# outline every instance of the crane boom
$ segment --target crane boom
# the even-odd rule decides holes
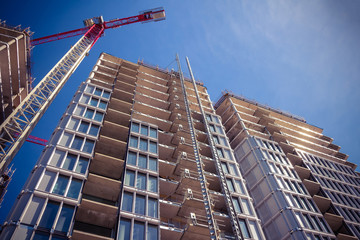
[[[145,11],[140,14],[135,16],[107,21],[97,23],[103,25],[104,29],[115,28],[133,23],[141,22],[154,21],[159,21],[165,19],[165,12],[162,7],[161,8],[153,9],[149,11]],[[91,26],[87,26],[82,28],[81,28],[61,33],[51,35],[31,40],[31,45],[33,46],[62,39],[82,35],[88,31]]]
[[[48,108],[66,82],[79,65],[95,43],[102,35],[106,28],[113,28],[137,22],[154,21],[158,21],[165,18],[165,11],[157,9],[156,11],[148,11],[136,16],[137,20],[132,20],[128,18],[109,21],[107,26],[102,22],[96,23],[86,28],[87,30],[83,36],[70,49],[39,83],[12,113],[0,126],[0,173],[4,172],[7,167],[10,163],[35,126]],[[79,35],[83,28],[75,30],[61,34],[57,38],[53,35],[43,38],[32,41],[38,44],[48,42],[67,37]]]

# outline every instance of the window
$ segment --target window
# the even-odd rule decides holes
[[[223,131],[221,126],[216,125],[216,132],[221,133],[219,134],[223,134]]]
[[[66,154],[66,152],[56,149],[53,155],[50,160],[49,164],[54,166],[63,168],[64,169],[77,172],[82,174],[86,173],[86,172],[88,165],[89,159],[76,155],[69,153]]]
[[[55,230],[62,232],[68,232],[69,228],[72,218],[74,210],[74,207],[69,205],[64,204],[62,208],[56,225]],[[55,237],[51,238],[54,239],[54,238]]]
[[[223,149],[226,160],[227,159],[233,160],[232,159],[230,150],[226,149]]]
[[[147,215],[151,217],[157,218],[158,216],[158,205],[157,200],[152,198],[148,198],[148,208]]]
[[[139,124],[134,122],[132,122],[131,127],[131,131],[134,132],[138,133],[139,131]]]
[[[38,190],[40,190],[48,192],[50,191],[53,183],[57,173],[49,171],[45,171],[45,172],[42,178],[40,184],[39,182]]]
[[[31,225],[35,225],[40,214],[42,209],[45,202],[45,199],[39,197],[33,196],[31,202],[28,207],[25,214],[23,219],[23,223],[29,224]]]
[[[130,240],[131,223],[131,221],[123,218],[121,218],[119,227],[119,231],[118,240]]]
[[[130,152],[128,152],[127,161],[128,164],[132,165],[136,165],[136,157],[137,159],[136,153]]]
[[[135,172],[130,170],[126,170],[125,181],[124,180],[125,185],[129,186],[134,187],[135,181]]]
[[[229,171],[226,163],[225,162],[221,162],[223,172],[226,174],[229,174]]]
[[[138,173],[137,175],[137,179],[136,186],[137,188],[142,190],[146,190],[146,175],[141,173]]]
[[[136,195],[135,208],[135,213],[143,215],[145,215],[145,197],[141,195]]]
[[[75,136],[73,142],[72,140],[71,148],[83,151],[87,153],[91,153],[93,149],[95,142],[95,141],[85,138],[78,136],[65,132],[64,133],[61,139],[60,140],[59,144],[64,146],[69,147],[72,139],[73,139],[73,136]]]
[[[145,224],[141,222],[135,221],[134,221],[133,238],[133,240],[144,240],[145,226]]]
[[[234,208],[237,213],[242,213],[241,207],[239,202],[238,198],[232,197],[233,204]]]
[[[142,168],[146,169],[147,167],[147,156],[139,154],[138,165],[141,169]]]
[[[155,138],[157,138],[157,129],[150,127],[150,137]]]
[[[148,133],[148,127],[143,125],[141,125],[141,129],[140,133],[143,135],[146,135],[147,137]]]
[[[213,139],[215,143],[216,144],[220,144],[219,137],[215,135],[213,135]]]
[[[149,158],[149,170],[156,171],[157,171],[157,159],[150,157]]]
[[[140,138],[140,144],[139,149],[143,151],[147,151],[148,149],[148,141],[145,139]]]
[[[52,191],[52,193],[58,194],[59,195],[64,195],[66,190],[67,185],[69,180],[69,177],[61,175],[60,174],[55,185]]]
[[[123,197],[122,206],[122,210],[132,212],[133,195],[133,194],[128,192],[124,192]]]
[[[153,153],[157,154],[157,146],[156,142],[154,142],[150,141],[150,147],[149,151]]]
[[[241,181],[239,180],[235,180],[235,185],[238,193],[239,192],[243,194],[245,194],[244,188]]]
[[[243,219],[239,219],[240,228],[243,236],[245,239],[250,238],[250,234],[245,220]]]
[[[152,171],[157,171],[157,159],[146,155],[140,154],[137,155],[136,153],[129,151],[128,153],[127,160],[127,164],[135,166],[137,166],[144,169],[148,169]]]
[[[151,224],[148,225],[147,238],[149,240],[153,240],[151,239],[157,240],[158,238],[158,227],[155,225],[149,225]]]
[[[230,173],[234,175],[238,176],[238,174],[235,164],[229,164],[230,169]]]
[[[130,139],[130,147],[132,147],[137,148],[138,146],[138,138],[133,136],[131,136]]]
[[[221,148],[217,148],[217,153],[220,158],[224,158],[224,156],[223,152]]]
[[[242,207],[244,214],[251,215],[252,215],[252,211],[249,203],[247,199],[241,198]]]
[[[47,204],[44,212],[40,221],[39,226],[40,227],[48,229],[51,229],[54,223],[55,218],[59,208],[59,203],[52,201],[49,200]]]
[[[157,192],[157,177],[149,176],[148,189],[148,191]]]
[[[73,178],[70,185],[69,189],[66,196],[72,198],[77,199],[79,195],[81,187],[82,187],[82,181],[77,179],[75,179]]]
[[[232,180],[227,178],[226,180],[227,182],[228,187],[230,192],[235,192],[234,186]]]

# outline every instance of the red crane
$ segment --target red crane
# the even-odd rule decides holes
[[[84,21],[85,27],[32,40],[30,42],[33,46],[45,43],[75,36],[82,35],[82,36],[35,87],[12,113],[0,126],[0,174],[4,172],[24,142],[29,141],[44,145],[47,141],[36,137],[29,137],[29,134],[38,122],[66,82],[82,61],[95,43],[103,34],[106,29],[115,28],[129,24],[141,22],[160,21],[165,19],[165,12],[163,8],[158,8],[140,12],[140,14],[135,16],[107,21],[104,21],[102,16],[88,19]]]

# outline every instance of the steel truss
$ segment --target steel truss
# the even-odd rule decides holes
[[[71,75],[76,69],[82,61],[90,49],[103,33],[104,29],[103,25],[93,25],[84,35],[64,56],[49,72],[13,112],[0,126],[0,172],[3,172],[7,167],[40,119]]]

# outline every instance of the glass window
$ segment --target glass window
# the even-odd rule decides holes
[[[125,181],[124,180],[125,185],[134,187],[135,181],[135,172],[130,170],[126,170]]]
[[[157,129],[153,128],[150,127],[150,137],[155,138],[157,138]]]
[[[77,158],[77,156],[69,153],[68,154],[66,158],[62,167],[63,168],[69,170],[71,170],[72,171],[75,165]]]
[[[216,144],[220,144],[219,137],[215,135],[213,135],[213,139],[215,143]]]
[[[102,122],[103,118],[103,116],[104,114],[100,112],[96,112],[94,119],[95,120],[101,122]]]
[[[49,192],[51,189],[51,187],[56,176],[56,172],[46,171],[45,172],[38,187],[38,189],[44,191]]]
[[[150,141],[150,146],[149,151],[153,153],[157,153],[157,146],[156,142],[154,142]]]
[[[35,225],[40,214],[43,206],[45,202],[45,199],[34,196],[33,196],[30,204],[27,209],[25,214],[23,218],[23,223],[29,224],[31,225]]]
[[[133,194],[132,193],[124,192],[123,197],[122,206],[122,210],[132,212],[133,196]]]
[[[101,100],[98,107],[104,110],[106,109],[107,103],[106,102]]]
[[[211,116],[207,114],[206,113],[206,118],[208,121],[212,121]]]
[[[73,178],[70,185],[67,195],[67,197],[68,197],[76,199],[78,198],[82,184],[82,181],[77,179],[75,179]]]
[[[221,126],[216,125],[216,132],[219,132],[217,133],[223,134],[223,130],[222,130]]]
[[[137,148],[138,144],[138,138],[133,136],[131,136],[130,139],[130,147],[132,147]]]
[[[101,96],[102,92],[102,90],[98,88],[97,87],[94,93],[95,95],[100,96]]]
[[[52,193],[58,194],[60,195],[64,195],[69,179],[69,177],[61,175],[60,174],[55,185],[52,191]]]
[[[252,215],[252,211],[251,210],[250,205],[247,199],[243,199],[243,197],[241,200],[243,209],[245,214],[250,215]]]
[[[138,165],[141,169],[142,168],[146,169],[147,167],[147,156],[139,154]]]
[[[156,225],[152,225],[148,224],[147,239],[150,240],[154,240],[152,239],[157,240],[158,238],[158,227]]]
[[[228,187],[230,192],[235,192],[234,186],[232,180],[230,179],[226,179]]]
[[[89,119],[92,119],[94,114],[94,110],[88,109],[87,109],[84,116],[85,117]]]
[[[102,97],[109,99],[110,95],[110,92],[104,90],[103,95],[102,93]]]
[[[89,85],[88,84],[85,90],[85,92],[92,94],[91,93],[93,92],[94,88],[93,86]]]
[[[80,120],[73,118],[71,118],[68,124],[68,128],[67,126],[68,129],[76,130]]]
[[[85,158],[81,157],[80,157],[77,165],[75,170],[76,172],[84,174],[86,171],[88,166],[88,162],[89,160]]]
[[[243,219],[239,219],[240,228],[243,236],[245,239],[250,238],[250,234],[245,220]]]
[[[142,135],[146,135],[147,137],[148,133],[148,127],[143,125],[141,125],[141,133]]]
[[[224,158],[224,156],[223,152],[221,148],[215,148],[217,149],[217,153],[220,158]]]
[[[242,212],[238,198],[234,198],[234,196],[232,199],[235,211],[238,213],[242,213]]]
[[[210,124],[209,126],[211,131],[214,132],[216,132],[215,127],[214,125]]]
[[[74,114],[80,116],[82,116],[85,110],[85,107],[81,106],[78,105],[75,110]]]
[[[245,192],[241,181],[239,180],[235,180],[235,184],[237,191],[243,194],[245,194]]]
[[[319,218],[320,223],[324,231],[329,233],[330,231],[325,222],[323,218]]]
[[[82,103],[87,104],[90,98],[90,96],[84,94],[81,98],[80,101]]]
[[[127,161],[128,164],[132,165],[136,165],[136,153],[130,152],[128,152]],[[131,143],[130,144],[131,146]]]
[[[156,171],[157,171],[157,159],[150,157],[149,158],[149,170]]]
[[[228,159],[232,160],[232,159],[231,155],[230,150],[227,149],[223,149],[224,151],[225,158]]]
[[[92,135],[93,136],[97,136],[97,135],[99,131],[99,126],[92,124],[88,134]]]
[[[148,191],[157,192],[157,177],[149,176],[148,189]]]
[[[95,98],[91,98],[90,105],[94,107],[97,107],[98,101],[99,100]]]
[[[219,123],[220,123],[218,117],[216,116],[212,116],[214,122]]]
[[[95,141],[87,139],[86,139],[83,149],[83,151],[88,153],[92,153],[93,148],[95,143]]]
[[[141,173],[138,173],[137,175],[137,179],[136,186],[137,188],[142,190],[146,190],[146,175]]]
[[[62,232],[68,232],[69,228],[72,218],[74,210],[74,207],[69,205],[64,204],[62,208],[56,225],[55,230]],[[52,239],[54,239],[53,237]]]
[[[136,195],[135,208],[135,213],[143,215],[145,215],[145,197],[140,195]]]
[[[148,198],[148,208],[147,215],[151,217],[157,218],[158,216],[158,207],[157,200],[152,198]]]
[[[130,240],[131,221],[127,219],[121,218],[119,229],[119,231],[118,240]]]
[[[48,240],[50,236],[50,235],[49,233],[39,232],[41,231],[36,231],[34,235],[34,238],[32,239],[36,240],[34,239],[39,240]]]
[[[59,203],[52,201],[49,200],[47,204],[44,212],[40,221],[39,226],[44,228],[51,229],[53,225],[55,218],[59,208]]]
[[[64,158],[65,154],[65,152],[60,150],[55,150],[55,151],[50,161],[50,165],[56,166],[59,167],[61,166],[62,159]]]
[[[222,169],[224,173],[229,174],[229,171],[226,163],[224,162],[222,162],[221,165],[222,165]]]
[[[139,124],[134,122],[132,122],[131,127],[131,131],[133,132],[137,132],[138,134],[139,130]]]
[[[84,121],[82,121],[79,127],[78,131],[85,133],[87,133],[88,129],[90,124]]]
[[[60,145],[68,147],[70,145],[72,138],[73,135],[69,133],[65,132],[64,133],[59,143]]]
[[[80,150],[84,139],[82,137],[76,136],[75,137],[75,138],[71,146],[71,148],[75,149]]]
[[[133,240],[144,240],[145,227],[144,223],[136,221],[134,221],[133,238]]]
[[[220,139],[220,144],[225,145],[223,146],[228,146],[226,139],[223,137],[219,137]]]
[[[148,147],[148,141],[145,139],[140,138],[140,144],[139,149],[143,151],[147,151]]]
[[[249,221],[249,226],[251,230],[251,231],[255,236],[252,237],[255,239],[263,239],[260,236],[260,235],[257,225],[255,221]]]
[[[230,173],[234,175],[238,175],[238,174],[235,164],[229,164],[230,169]]]

